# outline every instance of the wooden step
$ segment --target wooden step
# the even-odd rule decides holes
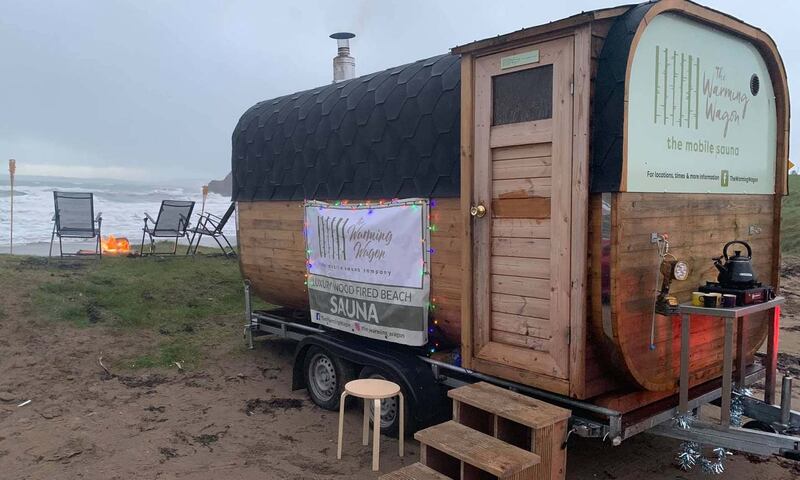
[[[447,477],[436,471],[418,462],[413,464],[383,475],[379,477],[379,480],[451,480],[450,477]]]
[[[571,411],[483,382],[450,390],[448,394],[453,400],[453,419],[462,424],[521,448],[536,453],[540,458],[540,463],[532,468],[531,478],[537,480],[565,479],[567,451],[563,447]]]
[[[415,438],[425,447],[430,447],[471,466],[500,478],[507,478],[513,475],[526,471],[540,462],[539,456],[533,453],[507,443],[453,421],[449,421],[420,431],[415,434]],[[423,449],[422,463],[432,466],[426,460],[427,450]]]
[[[448,396],[457,401],[485,411],[532,428],[542,428],[568,419],[571,414],[569,410],[484,382],[477,383],[463,386],[449,391]]]

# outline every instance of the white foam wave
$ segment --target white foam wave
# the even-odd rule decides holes
[[[91,191],[95,193],[95,212],[102,212],[103,223],[102,230],[104,236],[110,234],[127,237],[133,242],[141,241],[144,211],[154,217],[157,215],[161,200],[196,200],[195,212],[193,222],[197,221],[197,215],[201,210],[202,197],[199,188],[191,189],[175,186],[154,186],[107,182],[88,182],[84,185],[73,182],[38,180],[30,180],[15,186],[14,209],[14,245],[49,242],[52,230],[53,202],[53,190],[68,191]],[[10,197],[3,193],[8,190],[7,185],[3,185],[0,194],[0,245],[9,245],[10,210]],[[207,198],[205,210],[221,216],[230,204],[230,198],[211,193]],[[233,218],[225,228],[226,234],[235,235],[235,223]]]

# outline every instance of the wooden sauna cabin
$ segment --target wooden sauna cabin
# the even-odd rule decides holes
[[[431,296],[435,306],[430,318],[459,345],[464,367],[486,374],[625,411],[674,394],[678,376],[679,318],[653,315],[660,257],[650,234],[668,234],[671,253],[690,264],[689,279],[672,285],[672,293],[685,302],[701,283],[717,278],[711,260],[729,239],[747,240],[754,248],[754,267],[762,282],[778,287],[780,209],[787,182],[789,106],[785,70],[775,45],[767,34],[728,15],[691,2],[667,0],[589,12],[454,48],[450,53],[368,75],[258,103],[243,115],[233,134],[233,182],[238,211],[242,274],[259,296],[270,303],[306,310],[303,200],[364,202],[416,197],[431,199]],[[720,376],[723,327],[709,319],[692,321],[691,383],[698,384]],[[765,338],[767,325],[754,317],[745,322],[750,358]]]

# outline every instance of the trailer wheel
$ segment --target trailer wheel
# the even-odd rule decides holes
[[[393,437],[397,437],[399,432],[399,408],[398,397],[394,397],[381,400],[381,413],[380,426],[382,433]],[[370,366],[366,366],[360,371],[359,378],[371,378],[387,380],[400,384],[397,380],[382,371]],[[409,408],[405,410],[406,430],[409,431],[410,423]],[[374,409],[371,401],[370,404],[370,421],[374,424]]]
[[[751,420],[744,424],[742,428],[746,429],[759,431],[771,433],[778,433],[776,429],[772,426],[765,422],[760,421],[756,420]]]
[[[345,384],[354,378],[353,368],[351,364],[337,357],[326,350],[316,346],[311,346],[305,356],[304,363],[304,379],[308,393],[312,401],[321,408],[328,410],[338,410],[340,402],[340,396]]]

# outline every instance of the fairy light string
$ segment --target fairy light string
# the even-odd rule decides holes
[[[728,456],[733,455],[730,451],[722,447],[714,447],[712,450],[713,456],[704,456],[703,451],[703,445],[697,442],[691,441],[684,441],[679,445],[676,457],[676,461],[679,468],[684,471],[691,471],[695,466],[699,465],[704,473],[715,475],[720,475],[724,473],[726,460]],[[696,418],[692,415],[688,413],[678,414],[672,419],[673,425],[677,428],[684,430],[690,430]],[[737,391],[735,396],[740,397],[743,393]],[[734,413],[734,407],[732,404],[732,417]],[[737,423],[741,423],[741,418],[739,418]]]
[[[422,200],[417,199],[411,200],[403,200],[395,198],[390,200],[367,201],[352,203],[348,200],[337,200],[331,203],[321,201],[305,199],[300,206],[304,208],[303,234],[306,270],[304,274],[304,290],[307,294],[310,273],[313,269],[312,255],[313,251],[309,242],[309,221],[306,207],[313,207],[323,211],[328,208],[357,210],[366,209],[367,215],[373,215],[375,208],[382,208],[400,206],[404,208],[410,208],[415,211],[421,208],[428,207],[427,214],[424,218],[423,233],[420,240],[423,245],[422,250],[423,254],[420,260],[420,275],[429,277],[430,283],[430,255],[434,254],[435,250],[430,244],[427,237],[439,231],[437,224],[433,221],[438,221],[439,212],[433,212],[437,204],[436,199]],[[438,321],[435,317],[436,305],[436,298],[432,296],[428,300],[429,324],[427,328],[429,341],[426,349],[429,354],[434,354],[442,344],[438,339],[430,340],[440,330]]]

